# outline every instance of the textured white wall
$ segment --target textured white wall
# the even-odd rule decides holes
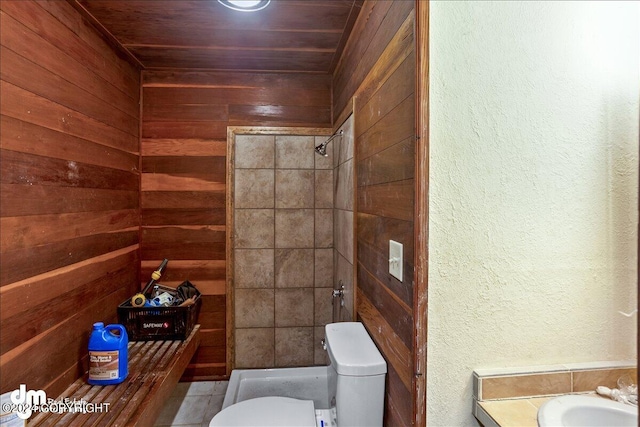
[[[430,193],[428,379],[428,426],[478,425],[472,414],[471,374],[474,368],[522,366],[636,358],[635,320],[622,317],[617,310],[629,311],[637,306],[636,260],[638,188],[639,54],[639,2],[430,2]]]

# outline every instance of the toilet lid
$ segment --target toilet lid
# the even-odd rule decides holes
[[[277,427],[316,427],[314,401],[270,396],[245,400],[229,406],[214,416],[209,425],[211,427],[266,427],[270,426]]]

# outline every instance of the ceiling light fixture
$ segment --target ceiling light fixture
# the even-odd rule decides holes
[[[237,11],[248,12],[252,12],[261,10],[268,6],[271,0],[219,0],[217,1],[226,7]]]

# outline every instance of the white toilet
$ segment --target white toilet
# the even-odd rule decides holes
[[[387,369],[385,361],[361,323],[357,322],[343,322],[325,325],[325,342],[330,361],[327,385],[331,404],[326,408],[317,408],[312,400],[305,400],[273,396],[253,398],[232,404],[221,411],[210,421],[210,427],[362,427],[382,427],[383,415],[385,380]]]

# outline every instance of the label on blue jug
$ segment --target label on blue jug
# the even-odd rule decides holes
[[[119,351],[89,351],[89,380],[104,380],[117,379],[119,376]]]

